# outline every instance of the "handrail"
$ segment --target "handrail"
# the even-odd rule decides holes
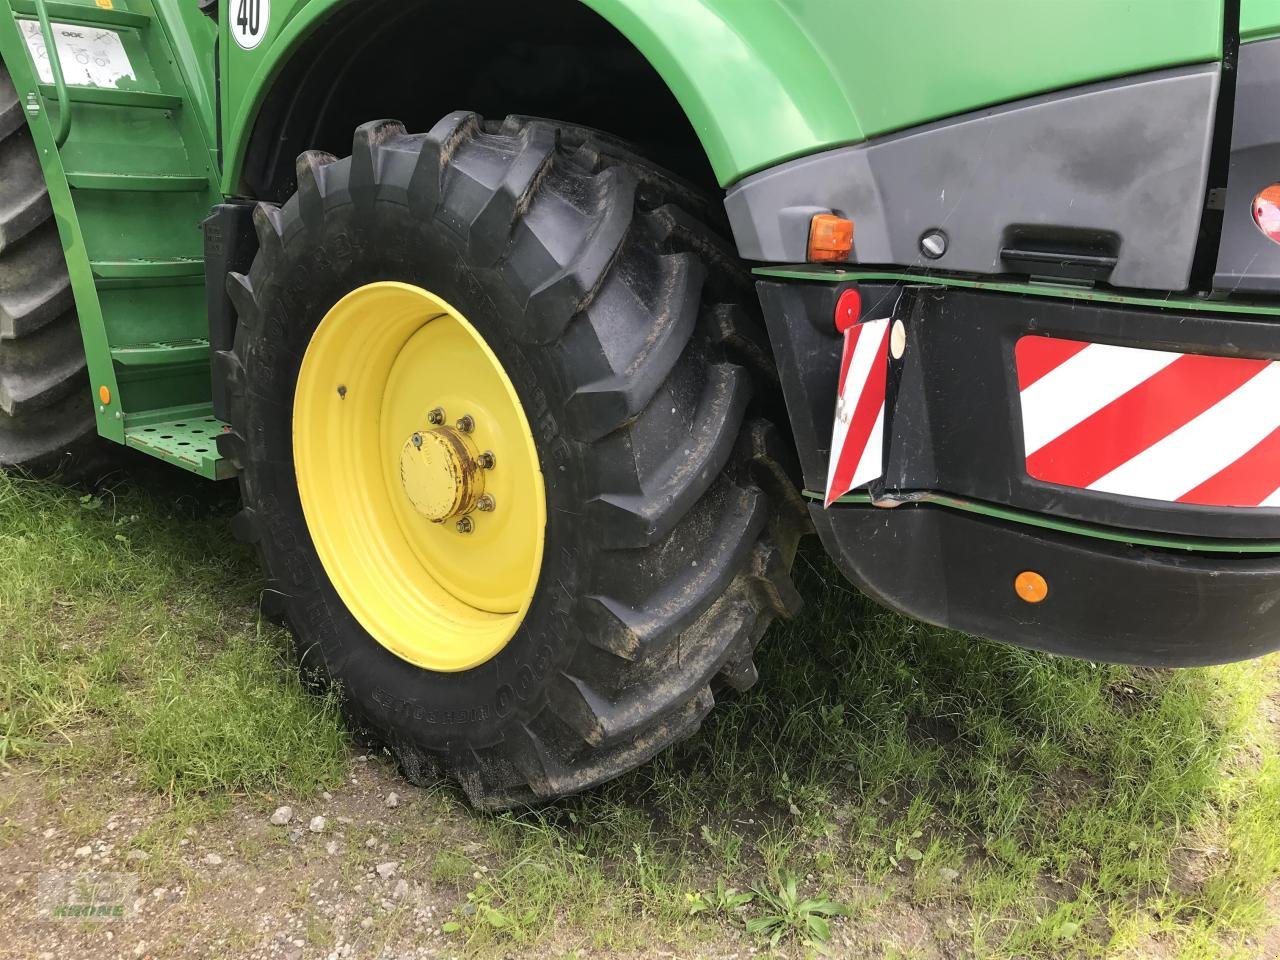
[[[70,97],[62,70],[58,51],[44,0],[34,0],[34,5],[44,41],[46,52],[52,75],[58,104],[58,123],[55,135],[55,146],[60,149],[69,137],[72,119]]]

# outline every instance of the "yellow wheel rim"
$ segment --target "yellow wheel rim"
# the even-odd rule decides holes
[[[545,490],[531,430],[516,391],[496,356],[471,324],[448,303],[423,289],[403,283],[380,282],[357,289],[335,305],[321,321],[306,351],[297,381],[293,419],[294,464],[306,523],[326,573],[349,610],[376,641],[405,660],[433,671],[462,671],[496,656],[516,632],[532,601],[541,564],[546,517]]]

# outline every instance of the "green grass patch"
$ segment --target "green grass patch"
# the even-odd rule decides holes
[[[93,495],[0,477],[0,758],[31,757],[74,773],[125,763],[152,787],[176,798],[234,792],[307,792],[340,779],[346,752],[337,711],[332,701],[311,695],[299,684],[283,632],[261,629],[254,609],[259,581],[253,557],[231,543],[226,521],[234,502],[211,490],[180,486],[148,495],[131,486]]]
[[[1277,658],[1211,669],[1159,671],[1093,665],[978,641],[892,616],[855,594],[810,543],[796,569],[809,608],[798,621],[771,630],[758,656],[762,682],[746,696],[726,695],[700,734],[615,784],[541,810],[476,818],[447,786],[423,797],[423,816],[450,819],[453,832],[478,839],[459,852],[440,846],[423,870],[437,888],[456,892],[458,911],[444,921],[450,944],[470,952],[643,949],[665,939],[686,949],[727,939],[793,953],[826,948],[838,955],[897,956],[968,953],[980,957],[1251,956],[1272,917],[1280,872],[1280,741],[1273,721],[1280,684]],[[342,782],[347,753],[335,704],[298,683],[285,637],[257,621],[257,565],[226,531],[234,492],[165,476],[94,496],[0,477],[0,761],[47,764],[63,779],[128,769],[185,817],[231,794],[301,794]]]

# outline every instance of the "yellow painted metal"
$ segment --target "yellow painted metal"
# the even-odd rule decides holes
[[[438,523],[470,513],[475,509],[484,489],[485,472],[479,465],[479,453],[465,433],[449,427],[442,427],[425,433],[414,433],[403,445],[400,460],[400,478],[406,494],[417,511],[430,520]]]
[[[358,288],[333,307],[320,323],[304,356],[296,389],[292,430],[295,469],[307,526],[327,574],[350,611],[375,640],[400,657],[426,669],[444,672],[471,669],[495,656],[516,632],[532,601],[541,567],[546,520],[545,488],[532,433],[518,395],[497,357],[470,323],[448,303],[424,289],[403,283],[381,282]]]

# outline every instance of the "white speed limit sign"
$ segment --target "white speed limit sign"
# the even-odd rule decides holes
[[[238,46],[246,50],[252,50],[259,45],[267,32],[270,20],[270,0],[229,0],[228,6],[231,17],[231,33]]]

